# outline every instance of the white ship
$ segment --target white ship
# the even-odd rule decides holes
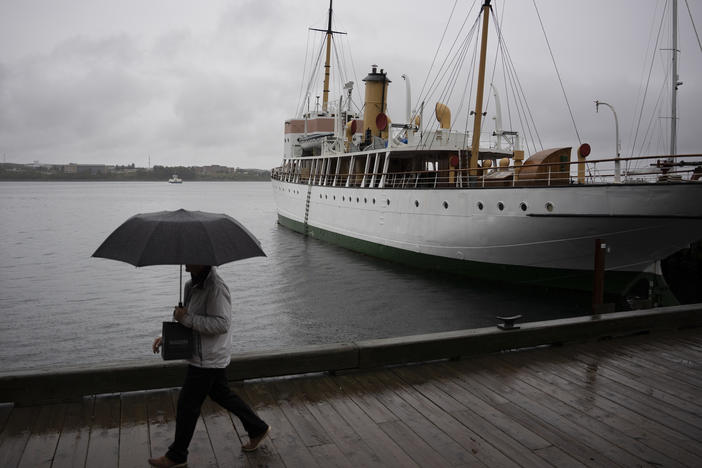
[[[411,265],[492,280],[581,289],[592,289],[595,245],[598,240],[605,245],[605,289],[621,295],[641,279],[660,281],[660,260],[702,238],[702,188],[699,155],[677,156],[673,145],[670,155],[590,161],[588,145],[539,150],[525,158],[520,133],[502,130],[497,92],[493,89],[497,110],[495,131],[481,133],[487,36],[490,0],[486,0],[476,21],[482,34],[476,96],[472,103],[473,132],[452,128],[450,108],[438,102],[419,101],[401,124],[392,123],[387,115],[388,75],[376,65],[365,78],[363,116],[351,110],[352,82],[335,103],[329,100],[330,49],[333,38],[331,2],[326,37],[326,59],[322,106],[285,122],[283,165],[272,170],[272,181],[280,225],[366,254]],[[637,162],[638,172],[625,170]],[[410,90],[406,79],[408,107]]]
[[[177,174],[173,174],[171,178],[168,181],[168,183],[175,184],[181,184],[182,182],[182,180]]]

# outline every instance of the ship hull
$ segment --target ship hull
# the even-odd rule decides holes
[[[279,223],[294,230],[373,256],[405,264],[484,279],[586,290],[592,288],[595,240],[600,239],[607,244],[605,285],[608,292],[624,292],[643,275],[655,275],[655,263],[702,237],[702,210],[696,201],[702,199],[702,184],[584,185],[580,186],[467,189],[399,189],[353,188],[306,185],[273,180]]]

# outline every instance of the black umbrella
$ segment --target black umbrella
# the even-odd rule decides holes
[[[181,283],[180,291],[182,295],[182,264],[218,266],[233,261],[258,256],[265,256],[258,240],[239,222],[227,215],[180,209],[176,211],[167,211],[139,214],[131,217],[115,230],[91,256],[122,261],[136,266],[159,265],[181,265]]]

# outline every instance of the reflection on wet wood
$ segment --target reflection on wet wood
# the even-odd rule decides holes
[[[243,453],[240,445],[249,439],[239,420],[207,398],[190,449],[189,466],[236,467],[365,466],[522,466],[698,466],[702,455],[702,336],[697,329],[568,346],[489,355],[458,361],[448,361],[331,376],[309,376],[231,384],[274,429],[257,453]],[[164,454],[174,435],[178,388],[89,397],[76,402],[34,407],[0,406],[0,467],[120,467],[145,466],[146,458]]]

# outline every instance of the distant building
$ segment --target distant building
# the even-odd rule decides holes
[[[82,174],[99,175],[106,174],[108,170],[108,166],[103,165],[79,164],[72,163],[63,166],[63,172],[67,174]]]
[[[232,168],[228,167],[219,165],[211,165],[209,166],[203,166],[199,168],[199,173],[203,175],[207,175],[230,174],[236,171]]]

